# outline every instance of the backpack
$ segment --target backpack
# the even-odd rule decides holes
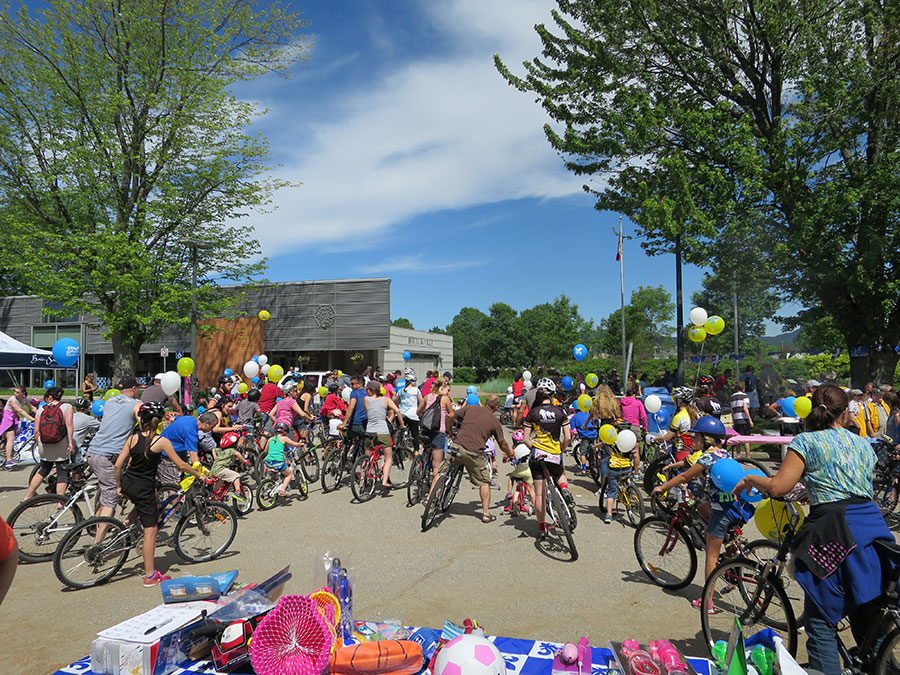
[[[435,399],[429,407],[425,411],[421,417],[420,422],[421,427],[430,432],[435,432],[439,430],[441,421],[441,395],[437,395]]]
[[[41,414],[39,429],[40,438],[42,443],[51,444],[61,442],[67,435],[67,430],[65,422],[65,417],[60,408],[59,404],[45,405]]]

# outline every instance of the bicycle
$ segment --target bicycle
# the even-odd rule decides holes
[[[218,478],[212,490],[211,501],[227,503],[231,506],[241,515],[245,515],[252,511],[255,481],[252,476],[252,470],[239,462],[235,462],[231,467],[240,473],[241,491],[236,490],[233,482],[227,482]]]
[[[27,420],[21,420],[18,425],[18,429],[14,437],[13,448],[10,458],[14,463],[20,462],[23,455],[30,452],[34,459],[36,448],[36,441],[34,435],[34,423]],[[5,451],[5,442],[3,448]]]
[[[409,480],[407,486],[407,504],[411,507],[419,503],[426,498],[433,478],[433,466],[431,453],[424,448],[413,457],[409,475]]]
[[[545,462],[537,459],[536,463],[540,465],[546,485],[545,503],[547,519],[557,526],[552,530],[561,531],[566,541],[572,563],[578,559],[578,555],[573,536],[573,531],[577,522],[574,510],[566,503],[556,478],[550,474]]]
[[[92,587],[107,581],[121,569],[132,551],[140,550],[143,539],[143,528],[137,518],[128,524],[114,517],[96,516],[83,521],[71,529],[62,540],[53,557],[54,572],[60,581],[71,588],[82,589]],[[172,537],[176,554],[187,562],[206,562],[218,557],[228,549],[235,537],[237,528],[237,515],[231,507],[223,503],[210,501],[210,487],[204,480],[188,483],[186,479],[178,491],[159,500],[158,526],[161,530],[173,518],[178,517]],[[107,528],[100,541],[95,541],[97,530],[102,525]]]
[[[513,408],[504,406],[500,411],[499,420],[501,425],[511,427],[513,424]]]
[[[459,490],[465,467],[454,459],[460,454],[458,449],[451,445],[444,455],[450,466],[448,470],[440,474],[433,488],[426,498],[424,511],[421,518],[421,531],[424,532],[431,528],[434,524],[439,512],[443,514],[447,512]]]
[[[533,509],[526,506],[526,499],[530,498],[528,486],[524,479],[518,478],[514,478],[514,488],[510,500],[509,511],[513,517],[523,513],[529,516]]]
[[[363,439],[359,436],[348,448],[346,442],[335,440],[330,441],[325,445],[324,456],[321,471],[321,485],[324,493],[330,492],[338,488],[345,473],[350,473],[357,457],[363,452]]]
[[[377,485],[381,483],[385,461],[382,446],[376,442],[369,453],[359,455],[354,462],[352,469],[352,477],[351,488],[357,501],[362,502],[368,501],[374,497]],[[409,473],[413,458],[410,450],[404,447],[396,447],[392,448],[392,463],[389,475],[391,489],[401,489],[406,487],[409,481]]]
[[[636,527],[645,519],[645,508],[640,491],[634,483],[634,474],[619,479],[615,507],[617,513],[619,505],[623,506],[629,522]],[[601,514],[606,513],[606,496],[609,478],[608,471],[597,493]]]
[[[260,482],[257,488],[256,495],[257,506],[262,510],[269,510],[276,505],[281,492],[283,481],[282,470],[267,467],[265,477]],[[303,500],[308,497],[308,486],[309,480],[305,473],[303,462],[293,448],[286,447],[284,455],[286,463],[293,473],[292,482],[300,495]],[[309,449],[296,448],[303,453],[308,453]]]

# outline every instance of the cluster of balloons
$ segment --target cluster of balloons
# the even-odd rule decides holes
[[[604,444],[609,445],[615,444],[619,452],[625,453],[633,451],[637,443],[637,437],[635,433],[629,429],[618,431],[614,425],[606,424],[601,426],[598,433],[601,440]]]
[[[732,458],[726,457],[715,462],[710,471],[710,478],[717,487],[724,492],[732,492],[740,481],[747,475],[766,476],[763,472],[757,469],[745,470],[741,464]],[[747,491],[743,491],[740,496],[744,500],[753,503],[761,501],[763,496],[756,488]]]
[[[784,398],[781,405],[782,410],[785,416],[790,417],[806,418],[810,413],[812,409],[811,399],[805,396],[799,397],[790,396]]]
[[[688,336],[690,340],[696,343],[703,342],[708,335],[716,335],[720,333],[724,330],[725,324],[724,320],[718,315],[708,316],[707,312],[704,308],[696,307],[690,311],[689,317],[692,324],[688,332]]]
[[[75,365],[79,358],[81,353],[81,349],[79,344],[76,340],[67,337],[57,340],[52,347],[52,351],[53,357],[60,366],[67,368]]]

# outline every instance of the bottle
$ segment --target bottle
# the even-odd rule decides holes
[[[343,635],[345,642],[351,638],[354,624],[353,621],[352,596],[352,586],[346,570],[342,568],[339,575],[339,592],[338,596],[341,610],[341,622]]]
[[[341,567],[340,559],[334,557],[331,562],[331,565],[328,571],[327,578],[327,586],[334,596],[339,599],[340,595],[339,578]]]

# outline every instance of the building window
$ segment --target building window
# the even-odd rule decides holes
[[[71,310],[67,308],[60,302],[43,301],[42,323],[76,323],[80,322],[80,314],[70,314]]]

